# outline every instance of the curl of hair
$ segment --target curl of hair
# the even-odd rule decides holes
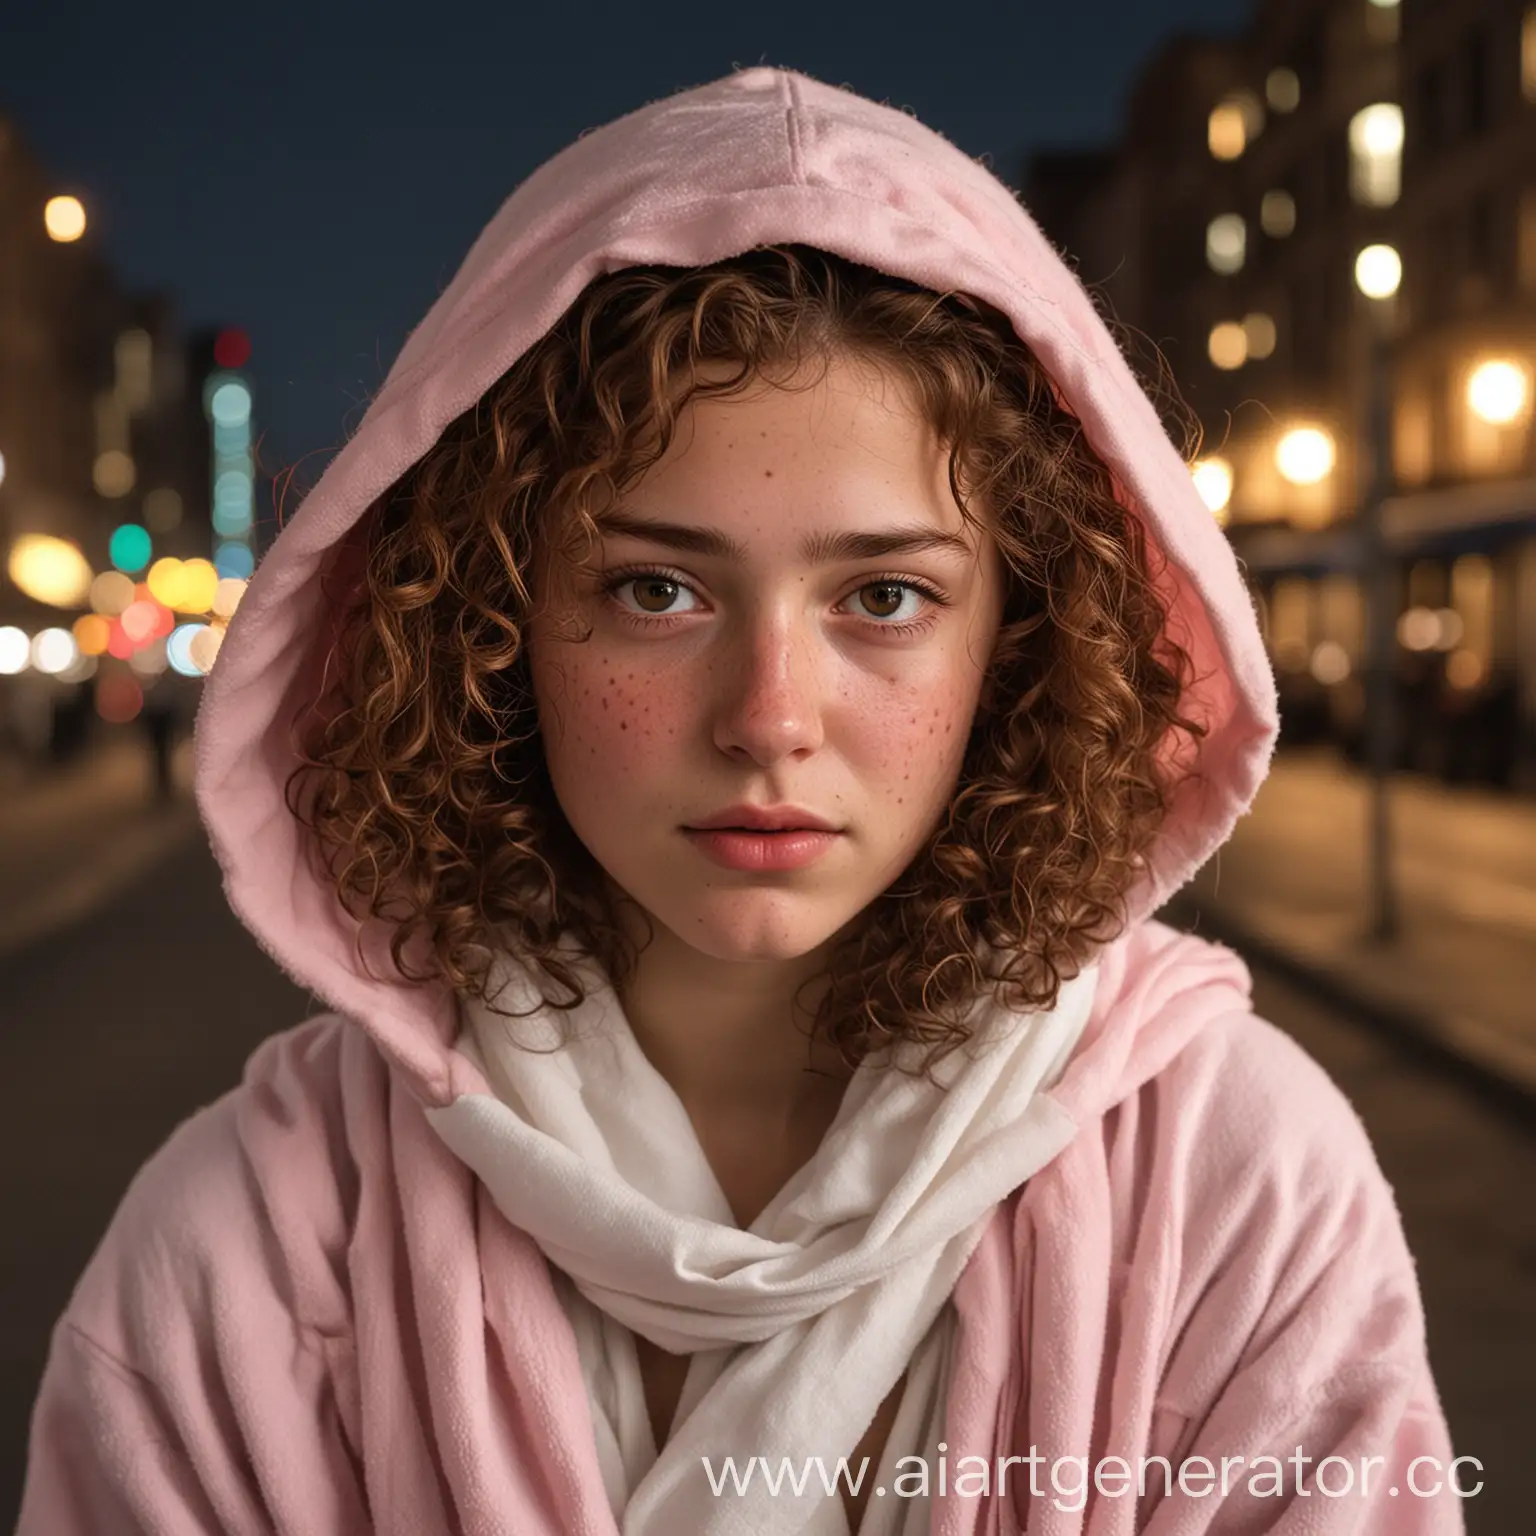
[[[486,998],[493,951],[510,950],[538,979],[545,1006],[569,1010],[585,996],[570,940],[622,990],[638,956],[598,865],[572,832],[555,798],[543,756],[525,643],[540,562],[569,573],[589,554],[600,512],[664,454],[690,398],[738,394],[759,379],[780,382],[835,355],[855,355],[906,378],[949,451],[951,487],[969,519],[983,506],[1007,582],[1001,629],[950,807],[907,869],[836,948],[809,1021],[852,1063],[892,1040],[917,1041],[929,1063],[968,1039],[974,1002],[985,993],[1013,1010],[1052,1007],[1062,980],[1123,927],[1125,897],[1143,873],[1174,788],[1170,737],[1189,743],[1202,729],[1180,713],[1190,662],[1170,637],[1140,520],[1118,501],[1111,476],[1004,315],[964,293],[940,294],[807,247],[782,245],[697,269],[626,268],[593,281],[561,320],[363,518],[333,558],[336,621],[321,694],[295,726],[300,764],[288,781],[288,806],[310,831],[320,867],[361,927],[386,934],[394,979]]]

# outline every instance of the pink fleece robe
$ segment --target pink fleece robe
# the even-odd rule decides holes
[[[1121,938],[1104,949],[1093,1019],[1053,1095],[1080,1128],[1068,1148],[1000,1208],[954,1295],[960,1320],[947,1422],[949,1458],[1039,1457],[1010,1468],[1006,1494],[969,1484],[934,1500],[936,1533],[1460,1532],[1459,1500],[1413,1493],[1448,1481],[1452,1453],[1426,1361],[1421,1302],[1394,1205],[1356,1117],[1299,1048],[1249,1012],[1247,976],[1237,958],[1147,917],[1224,841],[1263,777],[1275,731],[1274,692],[1249,600],[1228,547],[1087,297],[1007,189],[912,118],[793,74],[757,68],[646,108],[571,145],[515,191],[404,349],[367,417],[258,569],[209,680],[197,731],[197,791],[233,908],[280,964],[336,1011],[267,1040],[235,1089],[182,1125],[135,1179],[58,1325],[34,1418],[21,1536],[364,1533],[392,1536],[613,1534],[573,1337],[543,1257],[436,1135],[423,1112],[488,1086],[454,1044],[452,997],[375,980],[355,961],[353,925],[312,871],[283,799],[293,715],[314,692],[328,617],[320,579],[327,553],[367,509],[557,318],[596,274],[639,262],[700,265],[766,242],[806,242],[936,288],[963,288],[1002,309],[1034,350],[1145,526],[1176,636],[1196,663],[1187,704],[1207,729]],[[1159,1454],[1184,1471],[1184,1488],[1129,1494],[1116,1464]],[[1080,1495],[1073,1457],[1097,1468]]]

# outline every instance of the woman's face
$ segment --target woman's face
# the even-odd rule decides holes
[[[836,358],[821,381],[785,390],[759,381],[742,397],[692,401],[669,450],[604,520],[604,538],[574,587],[575,609],[533,623],[529,655],[548,767],[559,802],[575,833],[615,883],[678,939],[718,960],[799,959],[829,941],[902,873],[945,812],[954,788],[1002,613],[1002,576],[991,538],[966,524],[948,486],[948,458],[906,381],[855,359]],[[745,827],[764,808],[794,830],[702,831],[705,822]]]

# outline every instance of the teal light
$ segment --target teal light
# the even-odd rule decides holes
[[[209,402],[209,412],[214,422],[219,426],[229,428],[242,426],[249,421],[251,409],[251,398],[249,390],[238,380],[232,379],[213,389]]]
[[[221,578],[249,579],[254,569],[254,556],[250,546],[239,542],[231,541],[220,544],[214,554],[215,569]]]
[[[130,523],[121,525],[110,535],[109,548],[109,557],[113,565],[124,574],[134,575],[143,571],[150,562],[153,548],[150,535],[142,526]]]

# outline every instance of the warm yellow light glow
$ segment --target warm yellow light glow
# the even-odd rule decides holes
[[[164,557],[151,564],[145,579],[152,595],[157,601],[166,607],[174,609],[181,607],[184,587],[183,562],[177,557]]]
[[[188,653],[193,664],[199,672],[205,674],[212,670],[222,641],[224,630],[222,625],[199,626],[188,645]]]
[[[1208,120],[1208,147],[1213,158],[1224,162],[1239,159],[1246,148],[1248,133],[1241,107],[1234,103],[1223,103],[1212,110]]]
[[[1240,271],[1244,264],[1246,251],[1246,223],[1240,214],[1228,213],[1215,217],[1208,225],[1206,240],[1206,255],[1208,264],[1213,271],[1226,275]]]
[[[180,602],[171,606],[184,613],[201,614],[216,609],[217,595],[221,585],[221,580],[213,564],[206,559],[194,558],[183,563],[181,571],[181,587]]]
[[[1382,102],[1365,107],[1354,115],[1349,126],[1351,192],[1356,202],[1368,207],[1387,207],[1397,202],[1401,189],[1401,158],[1404,139],[1404,119],[1399,104]]]
[[[86,216],[83,206],[77,198],[65,195],[53,197],[45,204],[44,213],[45,228],[50,238],[59,243],[68,243],[79,239],[86,229]]]
[[[1222,370],[1229,371],[1240,368],[1247,359],[1248,347],[1246,334],[1241,324],[1229,321],[1220,323],[1211,330],[1208,340],[1208,355],[1213,365]]]
[[[1192,463],[1191,471],[1196,489],[1207,507],[1217,518],[1218,523],[1225,524],[1234,482],[1233,468],[1227,460],[1219,456],[1208,456]]]
[[[1262,312],[1252,312],[1245,316],[1242,324],[1247,344],[1247,356],[1254,360],[1263,360],[1273,355],[1277,342],[1277,327],[1272,317]]]
[[[127,453],[117,449],[108,449],[97,456],[93,468],[93,479],[97,492],[104,497],[116,499],[127,495],[133,488],[136,476],[134,461]]]
[[[1528,370],[1515,361],[1503,359],[1485,361],[1471,373],[1467,385],[1467,403],[1474,415],[1491,425],[1509,425],[1519,420],[1525,413],[1530,400],[1530,380]]]
[[[1335,461],[1335,445],[1331,435],[1319,427],[1298,427],[1287,431],[1279,441],[1276,451],[1276,464],[1282,476],[1291,484],[1302,486],[1317,484],[1332,471]]]
[[[220,618],[227,619],[233,615],[242,599],[248,583],[244,578],[228,577],[219,580],[211,608],[214,615]]]
[[[1296,208],[1294,199],[1290,193],[1282,189],[1271,189],[1264,194],[1260,206],[1260,224],[1265,233],[1273,238],[1285,238],[1293,232],[1296,224]]]
[[[110,622],[100,614],[92,613],[78,618],[72,627],[73,636],[82,655],[89,656],[99,656],[106,652],[110,637]]]
[[[1270,107],[1277,112],[1288,113],[1296,109],[1300,101],[1300,82],[1297,73],[1290,68],[1280,67],[1270,70],[1265,82],[1265,94]]]
[[[1396,294],[1401,283],[1402,267],[1400,256],[1394,247],[1384,244],[1366,246],[1358,255],[1355,264],[1355,281],[1362,294],[1371,299],[1386,299]]]
[[[13,545],[8,562],[9,577],[22,592],[37,601],[61,608],[77,607],[85,602],[92,580],[91,568],[78,548],[68,541],[50,536],[33,534],[20,536]]]

